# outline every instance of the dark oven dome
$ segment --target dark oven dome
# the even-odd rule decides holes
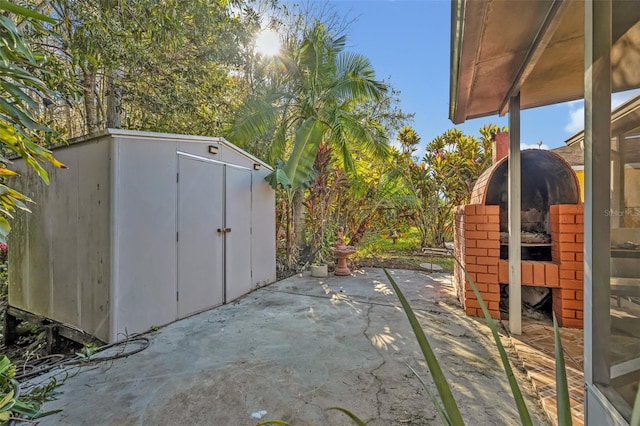
[[[526,232],[548,232],[548,223],[545,223],[551,205],[562,204],[578,204],[580,200],[580,192],[577,177],[571,167],[562,157],[548,150],[530,149],[521,152],[521,190],[522,230]],[[471,203],[489,205],[499,205],[501,213],[501,231],[506,231],[506,215],[508,204],[508,156],[489,167],[478,179],[472,193]]]

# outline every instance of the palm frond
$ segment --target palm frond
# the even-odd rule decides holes
[[[246,146],[247,143],[257,140],[265,136],[270,131],[277,127],[276,126],[279,115],[279,108],[268,100],[267,98],[249,100],[237,111],[235,119],[231,125],[226,128],[225,135],[231,142],[240,146]]]
[[[332,130],[340,128],[341,142],[352,144],[367,153],[379,159],[385,159],[389,157],[390,152],[388,140],[380,124],[375,122],[365,121],[360,117],[342,109],[335,110],[335,121]]]
[[[296,132],[293,150],[285,165],[284,169],[292,184],[292,189],[297,189],[302,187],[312,174],[315,157],[320,143],[326,130],[325,126],[319,121],[312,117],[305,120]]]
[[[337,96],[343,99],[350,99],[362,101],[371,99],[375,101],[379,101],[388,89],[387,85],[381,81],[375,79],[375,72],[371,63],[368,58],[360,54],[345,52],[338,56],[337,61],[338,73],[338,77],[335,82],[333,89]]]

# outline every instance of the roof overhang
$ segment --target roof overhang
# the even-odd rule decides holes
[[[638,123],[640,123],[640,96],[636,96],[614,110],[611,115],[611,132],[614,136],[631,132],[640,132],[640,127]],[[564,142],[568,145],[583,144],[584,138],[584,131],[580,131],[569,138]]]
[[[503,114],[508,110],[510,98],[520,92],[520,108],[525,109],[584,98],[584,0],[523,0],[516,2],[505,0],[452,0],[451,74],[449,119],[458,124],[472,118]],[[640,8],[635,1],[613,0],[612,67],[612,91],[617,92],[640,87]]]

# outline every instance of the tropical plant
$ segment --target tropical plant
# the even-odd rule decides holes
[[[436,138],[427,145],[424,161],[430,165],[432,174],[441,192],[441,196],[451,207],[468,203],[475,182],[481,173],[491,165],[492,153],[492,144],[491,135],[499,130],[508,131],[504,126],[501,130],[496,125],[490,124],[482,127],[479,131],[482,137],[478,140],[475,136],[466,135],[458,129],[451,129]]]
[[[355,161],[359,171],[357,176],[352,177],[338,199],[336,205],[336,221],[344,223],[347,230],[351,245],[358,245],[370,229],[383,230],[390,230],[397,227],[395,212],[402,211],[410,202],[407,189],[395,169],[395,163],[369,157],[365,155],[358,155]]]
[[[404,127],[398,134],[401,150],[394,157],[396,168],[394,174],[403,181],[407,194],[406,202],[404,207],[407,212],[407,216],[411,218],[411,223],[419,229],[421,236],[420,246],[435,247],[443,247],[448,235],[447,231],[450,227],[447,221],[447,216],[443,217],[441,193],[432,172],[430,164],[425,161],[418,163],[412,157],[421,139],[412,127]]]
[[[304,244],[303,196],[302,192],[309,184],[314,172],[314,164],[321,142],[331,147],[339,158],[342,167],[349,175],[356,172],[351,151],[355,147],[380,157],[388,156],[388,143],[381,125],[355,109],[356,105],[367,101],[380,99],[387,89],[385,84],[375,79],[375,75],[370,63],[364,56],[345,52],[346,37],[332,35],[319,20],[304,32],[303,40],[287,39],[279,56],[275,58],[274,74],[256,96],[248,100],[242,107],[228,129],[227,135],[231,141],[244,147],[267,139],[270,143],[269,161],[277,167],[268,180],[273,187],[285,189],[288,201],[297,205],[290,207],[288,245],[292,244],[291,238],[295,236],[298,247]]]
[[[331,207],[347,180],[342,170],[334,167],[331,163],[331,153],[333,148],[321,143],[316,156],[314,168],[314,176],[308,189],[309,194],[304,203],[309,213],[308,218],[309,223],[307,227],[311,235],[309,248],[316,263],[324,263],[330,252],[330,240],[335,230],[333,226],[327,223]]]
[[[410,127],[404,127],[398,134],[401,150],[396,156],[397,172],[402,175],[411,200],[406,206],[407,210],[412,211],[412,222],[421,232],[423,246],[440,247],[453,238],[453,210],[456,206],[468,203],[475,183],[480,174],[491,164],[491,134],[499,130],[497,126],[490,124],[480,128],[480,138],[466,135],[458,129],[450,129],[427,144],[425,154],[420,162],[413,158],[421,137]]]
[[[441,370],[434,352],[430,346],[422,328],[408,302],[389,273],[384,269],[386,275],[397,294],[422,350],[439,393],[440,402],[427,387],[425,382],[419,377],[418,373],[412,370],[424,387],[438,411],[444,423],[448,425],[464,425],[458,408],[452,395],[447,381]],[[532,421],[518,384],[510,364],[506,351],[498,333],[496,324],[489,312],[475,282],[459,261],[455,259],[458,264],[462,269],[476,296],[492,334],[500,355],[520,417],[521,425],[532,425]],[[558,324],[554,313],[553,317],[556,372],[555,376],[556,388],[556,412],[558,423],[563,426],[572,426],[571,410],[563,349]],[[631,425],[636,425],[640,423],[640,388],[637,392],[631,418]]]
[[[4,178],[0,184],[0,243],[5,243],[10,227],[8,220],[16,209],[28,211],[27,204],[31,200],[23,194],[8,186],[4,181],[5,177],[18,175],[15,171],[8,168],[10,161],[8,157],[14,155],[21,156],[27,165],[33,169],[48,184],[48,174],[43,165],[49,163],[57,167],[65,166],[55,159],[50,151],[41,145],[55,141],[58,135],[55,131],[37,120],[37,113],[51,94],[51,90],[41,78],[46,58],[42,53],[34,51],[25,41],[17,27],[16,21],[22,25],[42,29],[44,23],[51,24],[55,22],[52,18],[3,0],[0,0],[0,10],[5,11],[0,17],[0,80],[0,178]]]
[[[38,399],[30,398],[20,394],[18,382],[14,378],[16,371],[16,367],[6,356],[2,355],[0,357],[0,422],[3,424],[12,419],[20,420],[24,419],[29,420],[36,420],[41,418],[61,411],[61,410],[42,412],[40,409],[41,402],[48,397],[48,395],[55,386],[55,381],[52,381],[52,385],[48,386],[46,391],[42,393],[42,389],[33,389],[42,394],[42,398]]]

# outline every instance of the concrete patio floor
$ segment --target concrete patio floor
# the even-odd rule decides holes
[[[261,420],[280,419],[295,425],[353,425],[343,413],[326,409],[336,406],[347,408],[371,425],[418,425],[441,424],[436,411],[421,385],[408,366],[417,370],[435,393],[435,388],[405,315],[382,269],[355,270],[351,277],[312,278],[308,273],[283,280],[256,291],[234,302],[171,324],[147,335],[151,344],[143,351],[129,357],[70,370],[53,372],[61,383],[55,400],[45,404],[43,410],[63,409],[61,413],[42,419],[40,425],[254,425]],[[489,330],[480,319],[465,316],[455,296],[450,274],[430,274],[418,271],[392,270],[393,275],[414,308],[447,376],[466,422],[475,425],[511,425],[520,423],[507,380]],[[516,375],[522,388],[535,424],[550,424],[525,374],[516,368]],[[520,365],[513,354],[512,365]]]

